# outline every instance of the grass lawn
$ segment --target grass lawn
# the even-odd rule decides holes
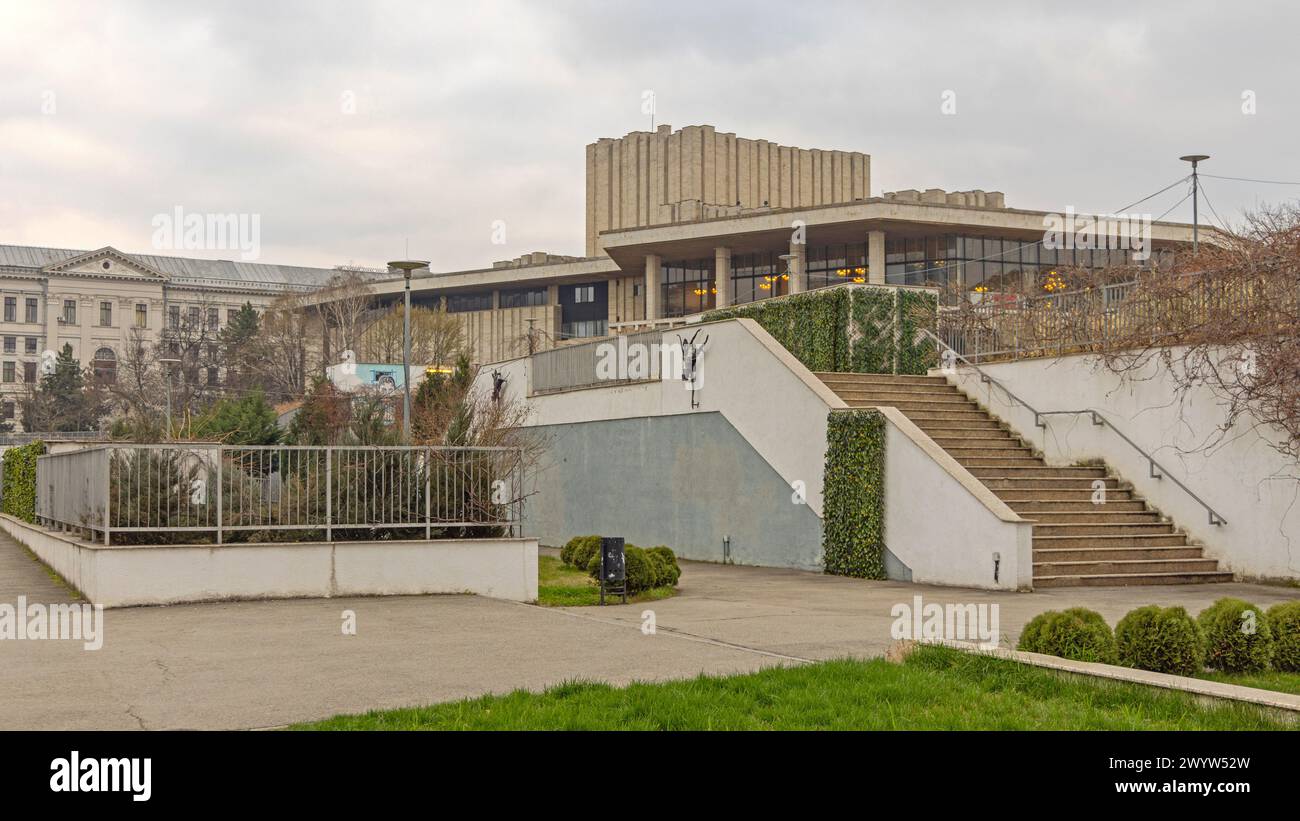
[[[522,691],[425,707],[342,716],[294,728],[340,730],[848,730],[871,729],[1042,730],[1279,729],[1294,727],[1249,706],[1227,703],[1207,705],[1184,693],[1123,683],[1068,676],[996,658],[966,654],[946,648],[922,646],[901,664],[879,659],[864,661],[840,660],[810,665],[767,669],[753,674],[658,683],[638,683],[619,688],[597,683],[570,682],[537,694]]]
[[[1300,673],[1269,671],[1247,674],[1229,674],[1207,671],[1198,674],[1198,678],[1231,684],[1293,694],[1300,695]]]
[[[599,590],[595,582],[585,572],[563,564],[557,556],[540,555],[539,560],[538,604],[545,606],[582,606],[599,604]],[[676,588],[660,587],[629,597],[629,603],[637,603],[662,599],[676,595]]]

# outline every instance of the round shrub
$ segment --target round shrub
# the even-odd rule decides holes
[[[681,572],[676,556],[671,549],[666,546],[660,545],[648,549],[647,552],[660,557],[666,566],[667,572],[665,579],[661,584],[671,586],[675,586],[680,578]]]
[[[650,570],[650,576],[652,580],[651,587],[660,587],[670,584],[671,574],[671,570],[669,566],[661,555],[647,549],[643,551]]]
[[[1273,648],[1272,665],[1276,670],[1290,672],[1300,672],[1300,601],[1292,601],[1274,605],[1267,611],[1266,615],[1273,637]]]
[[[1099,613],[1082,608],[1071,608],[1061,612],[1048,611],[1037,616],[1023,629],[1017,650],[1046,654],[1086,662],[1114,663],[1116,655],[1114,634]]]
[[[636,594],[655,586],[655,579],[651,564],[644,550],[632,544],[625,544],[624,553],[626,582],[629,595]],[[600,571],[600,553],[598,549],[596,554],[591,558],[587,568],[589,574],[592,578],[599,579]]]
[[[1225,673],[1257,672],[1268,668],[1272,652],[1272,633],[1267,619],[1259,608],[1243,600],[1229,597],[1217,601],[1198,616],[1198,623],[1203,634],[1206,666]]]
[[[1162,608],[1156,605],[1150,605],[1130,611],[1116,626],[1115,633],[1118,662],[1123,665],[1145,670],[1187,676],[1195,674],[1202,667],[1204,650],[1199,628],[1195,620],[1181,607]]]
[[[599,553],[601,537],[597,535],[577,536],[567,542],[561,550],[561,561],[581,569],[585,569],[589,563],[592,556]],[[566,560],[565,551],[569,552]]]

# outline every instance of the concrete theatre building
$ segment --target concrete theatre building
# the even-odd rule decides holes
[[[633,132],[619,139],[601,139],[586,148],[586,242],[582,258],[535,252],[482,269],[415,275],[412,300],[462,314],[481,363],[524,354],[529,328],[542,332],[542,345],[595,336],[725,306],[852,281],[879,284],[937,285],[970,292],[996,291],[1008,286],[1048,282],[1056,269],[1134,264],[1128,249],[1043,248],[1045,212],[1007,207],[1001,191],[907,190],[870,195],[870,156],[855,152],[799,148],[717,132],[712,126],[689,126],[676,131],[665,124],[653,132]],[[1192,240],[1192,225],[1157,221],[1150,227],[1151,263]],[[398,302],[404,285],[399,279],[374,284],[381,301]]]
[[[602,138],[586,147],[586,240],[582,257],[535,252],[478,269],[441,273],[415,272],[412,302],[458,314],[477,363],[494,362],[526,353],[529,345],[546,347],[725,306],[847,282],[946,286],[969,292],[996,291],[1010,284],[1043,282],[1058,267],[1100,267],[1131,262],[1128,250],[1043,248],[1045,212],[1008,208],[1000,191],[903,190],[872,197],[870,155],[857,152],[800,148],[718,132],[712,126],[662,127],[653,132],[636,131],[618,139]],[[124,253],[109,246],[89,251],[0,245],[0,288],[4,294],[0,326],[0,407],[8,420],[25,381],[33,381],[41,352],[70,342],[77,358],[103,372],[111,367],[132,328],[154,336],[182,321],[210,323],[215,331],[246,301],[262,307],[286,290],[312,290],[325,284],[339,270]],[[1151,225],[1152,261],[1193,238],[1190,224],[1158,222]],[[404,285],[400,276],[379,274],[372,283],[379,306],[399,304]]]

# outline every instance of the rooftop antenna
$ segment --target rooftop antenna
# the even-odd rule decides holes
[[[1210,158],[1209,155],[1199,154],[1193,154],[1180,157],[1182,161],[1190,162],[1192,167],[1193,197],[1193,250],[1194,254],[1198,253],[1199,245],[1198,202],[1198,196],[1199,188],[1197,167],[1199,162]]]

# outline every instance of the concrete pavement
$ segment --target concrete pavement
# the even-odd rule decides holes
[[[920,594],[927,602],[1000,603],[1002,633],[1012,642],[1027,619],[1044,610],[1085,604],[1101,611],[1112,623],[1133,607],[1148,603],[1183,604],[1194,613],[1218,597],[1236,594],[1263,606],[1300,596],[1294,589],[1239,585],[1051,590],[1032,594],[1010,594],[847,579],[806,572],[686,563],[678,598],[627,607],[551,609],[468,596],[448,596],[257,601],[106,610],[104,648],[89,653],[76,641],[0,641],[0,729],[256,728],[373,709],[417,705],[518,688],[537,690],[576,677],[620,683],[756,670],[766,666],[851,655],[879,655],[890,645],[891,606]],[[0,535],[0,602],[16,603],[18,594],[45,604],[72,598],[10,538]],[[654,609],[659,632],[647,637],[640,629],[643,610]],[[355,611],[358,635],[346,637],[341,631],[343,610]]]

